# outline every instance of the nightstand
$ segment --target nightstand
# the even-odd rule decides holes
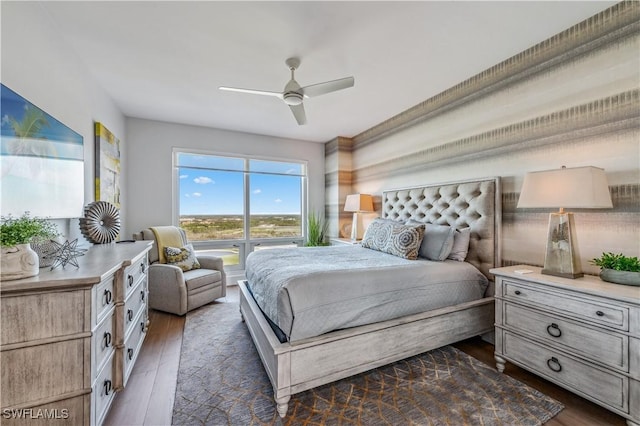
[[[352,240],[349,238],[342,238],[332,237],[334,238],[330,238],[330,241],[331,245],[358,245],[362,242],[360,241],[356,241]]]
[[[498,371],[503,372],[507,361],[511,362],[608,409],[626,418],[628,425],[640,425],[640,287],[618,285],[605,282],[594,276],[585,276],[574,280],[540,274],[540,268],[524,265],[491,269],[495,277],[496,316],[495,356]],[[530,270],[530,273],[516,273],[515,270]]]

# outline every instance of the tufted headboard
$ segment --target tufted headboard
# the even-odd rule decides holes
[[[483,179],[462,181],[383,191],[382,197],[382,217],[405,222],[409,219],[436,224],[453,226],[459,228],[471,227],[471,236],[468,255],[465,261],[472,264],[492,281],[492,275],[488,272],[491,268],[500,266],[501,258],[501,193],[499,176]]]

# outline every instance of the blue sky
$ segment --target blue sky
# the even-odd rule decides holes
[[[179,154],[179,164],[191,166],[179,168],[180,215],[227,214],[243,214],[243,177],[244,159],[222,159],[218,157],[198,156]],[[252,214],[301,214],[301,177],[297,176],[301,170],[301,165],[288,163],[267,162],[250,160],[251,169],[260,172],[283,173],[276,174],[250,173],[250,201]],[[208,166],[226,170],[207,170]]]

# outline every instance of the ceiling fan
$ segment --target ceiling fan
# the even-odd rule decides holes
[[[272,96],[282,99],[290,108],[298,124],[302,125],[306,124],[306,116],[303,104],[303,99],[313,97],[344,89],[354,86],[354,77],[349,77],[301,87],[294,78],[294,72],[300,65],[300,58],[288,58],[285,62],[291,73],[291,79],[285,86],[283,92],[278,92],[238,88],[220,86],[220,90],[237,92],[261,95]]]

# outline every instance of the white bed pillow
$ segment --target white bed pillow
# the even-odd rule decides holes
[[[361,244],[362,247],[371,249],[383,252],[411,260],[417,259],[420,246],[423,239],[425,229],[424,224],[412,225],[406,225],[401,222],[379,218],[371,222],[366,231]]]
[[[453,246],[449,255],[448,259],[459,261],[464,261],[467,256],[470,242],[471,228],[467,227],[462,229],[457,229],[454,236]]]
[[[420,257],[435,261],[444,261],[449,255],[453,247],[455,231],[455,228],[447,225],[439,225],[428,223],[422,223],[411,219],[406,222],[409,225],[424,224],[425,228],[424,236],[419,251],[419,255]]]

